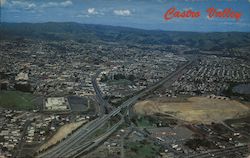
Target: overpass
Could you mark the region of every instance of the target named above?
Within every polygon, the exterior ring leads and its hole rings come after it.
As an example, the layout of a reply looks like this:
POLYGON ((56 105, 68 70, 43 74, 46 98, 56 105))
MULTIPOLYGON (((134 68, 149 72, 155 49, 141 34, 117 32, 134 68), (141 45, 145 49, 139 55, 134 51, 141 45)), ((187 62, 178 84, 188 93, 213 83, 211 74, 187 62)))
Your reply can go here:
MULTIPOLYGON (((183 65, 174 72, 162 80, 143 90, 139 93, 126 101, 123 103, 117 108, 112 111, 108 114, 104 114, 95 120, 91 122, 89 122, 86 126, 82 127, 75 132, 57 145, 46 151, 37 156, 37 157, 42 158, 47 158, 64 157, 64 153, 66 153, 73 148, 76 148, 83 142, 94 132, 100 128, 102 127, 102 125, 106 123, 111 117, 115 116, 120 113, 122 109, 126 109, 131 107, 136 101, 144 96, 148 93, 156 89, 161 86, 165 83, 168 82, 168 84, 172 83, 176 77, 177 77, 181 74, 182 74, 186 67, 190 65, 192 62, 191 60, 183 65)), ((101 92, 97 92, 99 96, 100 97, 101 96, 101 92)), ((74 157, 73 154, 71 154, 71 157, 74 157)), ((107 103, 103 103, 104 105, 107 103)))

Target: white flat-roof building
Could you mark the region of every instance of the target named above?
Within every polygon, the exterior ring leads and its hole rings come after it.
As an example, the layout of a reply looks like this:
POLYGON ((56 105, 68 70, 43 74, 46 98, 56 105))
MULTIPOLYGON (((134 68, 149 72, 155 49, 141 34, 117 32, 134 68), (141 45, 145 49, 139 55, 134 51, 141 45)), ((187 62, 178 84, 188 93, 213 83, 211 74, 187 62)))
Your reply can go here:
POLYGON ((28 74, 29 73, 20 72, 15 78, 15 80, 19 81, 20 80, 28 80, 29 79, 28 74))
POLYGON ((49 97, 51 98, 47 98, 45 105, 45 109, 48 110, 67 110, 69 106, 67 98, 61 97, 49 97))

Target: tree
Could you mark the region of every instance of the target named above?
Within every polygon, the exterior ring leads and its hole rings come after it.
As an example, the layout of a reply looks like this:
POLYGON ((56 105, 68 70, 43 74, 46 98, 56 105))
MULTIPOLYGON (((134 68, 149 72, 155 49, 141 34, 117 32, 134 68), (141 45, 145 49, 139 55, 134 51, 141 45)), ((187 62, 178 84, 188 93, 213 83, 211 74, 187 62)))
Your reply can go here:
POLYGON ((133 81, 135 80, 135 76, 133 75, 129 75, 128 78, 128 80, 133 81))
POLYGON ((108 78, 106 74, 103 74, 101 78, 100 82, 104 82, 108 81, 108 78))

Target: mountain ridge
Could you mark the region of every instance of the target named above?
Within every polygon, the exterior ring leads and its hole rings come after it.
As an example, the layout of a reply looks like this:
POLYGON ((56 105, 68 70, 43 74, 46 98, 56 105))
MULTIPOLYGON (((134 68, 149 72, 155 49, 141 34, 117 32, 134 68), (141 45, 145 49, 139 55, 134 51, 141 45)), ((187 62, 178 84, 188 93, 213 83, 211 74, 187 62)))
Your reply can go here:
POLYGON ((57 22, 35 23, 5 23, 1 23, 1 30, 0 28, 1 40, 20 38, 36 39, 47 40, 75 40, 79 42, 115 42, 123 44, 141 44, 164 45, 185 45, 196 48, 200 48, 206 50, 220 50, 225 48, 246 47, 250 41, 250 32, 197 32, 175 31, 149 30, 145 30, 141 29, 118 26, 114 26, 93 24, 84 24, 72 22, 57 22))

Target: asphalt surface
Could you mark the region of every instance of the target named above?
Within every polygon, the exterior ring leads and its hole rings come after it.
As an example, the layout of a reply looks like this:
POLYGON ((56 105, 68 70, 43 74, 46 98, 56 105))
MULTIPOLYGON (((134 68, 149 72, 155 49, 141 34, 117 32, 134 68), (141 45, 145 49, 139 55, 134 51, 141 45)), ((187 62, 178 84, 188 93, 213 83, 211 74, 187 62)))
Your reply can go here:
POLYGON ((91 81, 96 94, 96 97, 100 106, 100 116, 102 116, 107 113, 108 106, 106 101, 103 99, 101 90, 100 89, 97 83, 96 79, 100 73, 99 71, 97 74, 96 72, 96 75, 92 77, 91 81))
MULTIPOLYGON (((102 127, 102 125, 106 123, 111 117, 115 116, 120 113, 122 109, 127 108, 128 108, 134 104, 137 100, 153 90, 154 90, 165 83, 171 81, 183 71, 186 67, 192 63, 192 61, 188 62, 182 66, 177 70, 162 80, 147 88, 131 98, 126 101, 117 108, 112 111, 108 114, 104 114, 103 111, 101 116, 95 120, 87 124, 87 127, 85 126, 79 129, 60 143, 37 156, 37 157, 42 158, 53 158, 64 157, 64 153, 78 146, 80 142, 83 142, 90 135, 98 129, 102 127)), ((100 105, 105 106, 107 106, 107 103, 101 101, 103 100, 101 92, 95 80, 96 76, 92 78, 92 82, 97 94, 97 98, 99 98, 101 102, 100 105)))

